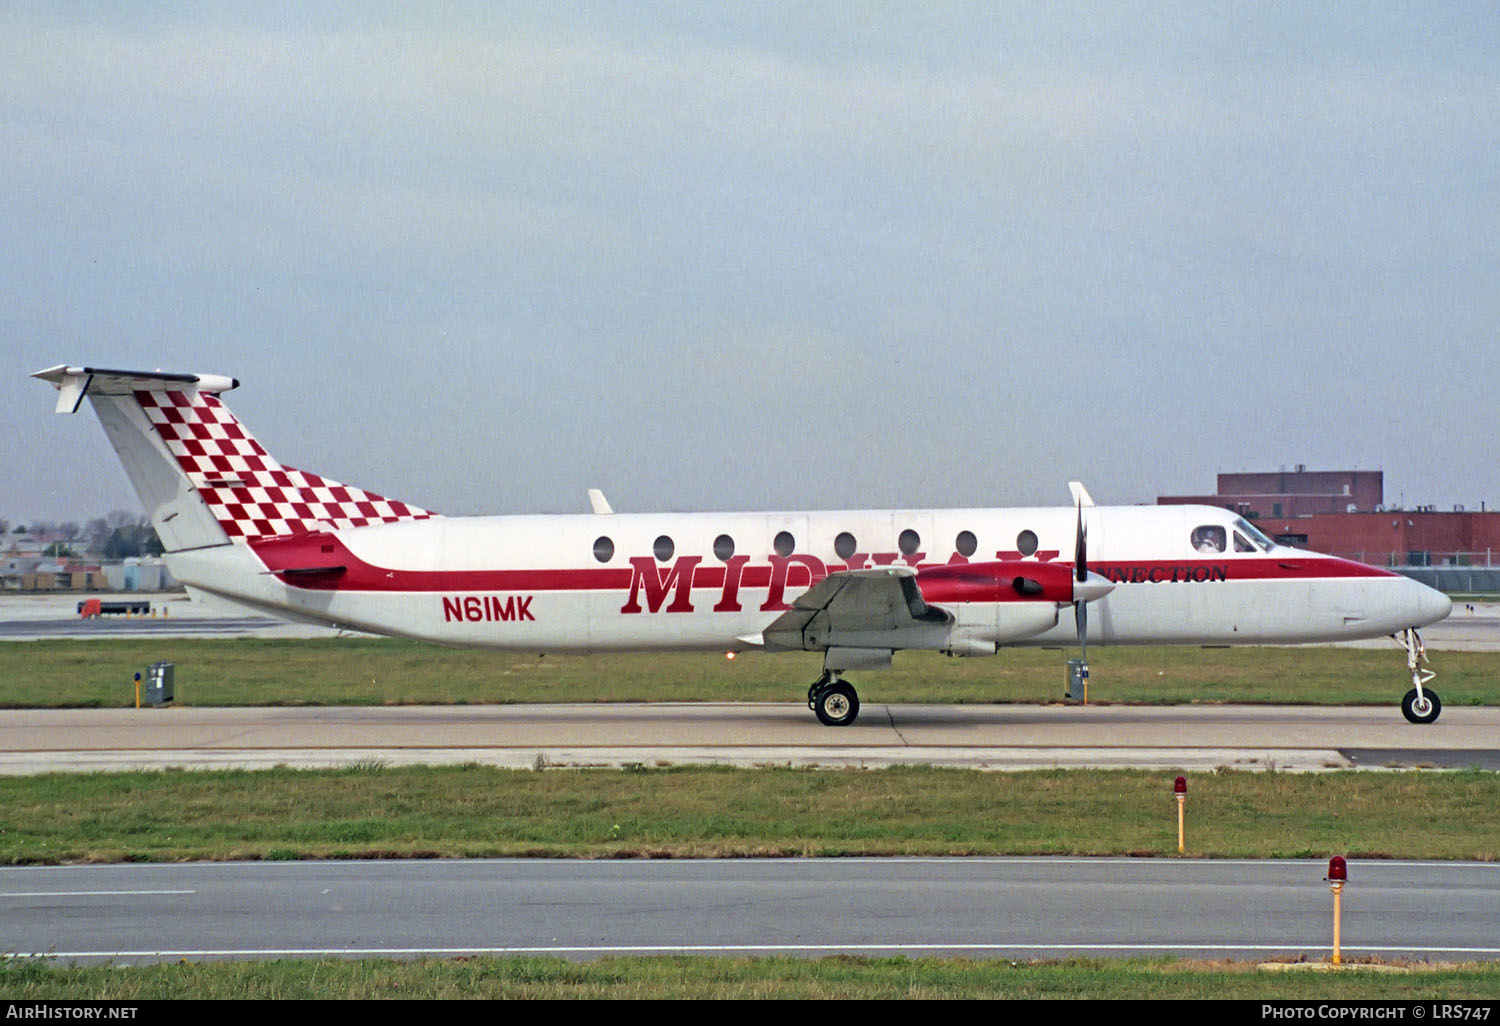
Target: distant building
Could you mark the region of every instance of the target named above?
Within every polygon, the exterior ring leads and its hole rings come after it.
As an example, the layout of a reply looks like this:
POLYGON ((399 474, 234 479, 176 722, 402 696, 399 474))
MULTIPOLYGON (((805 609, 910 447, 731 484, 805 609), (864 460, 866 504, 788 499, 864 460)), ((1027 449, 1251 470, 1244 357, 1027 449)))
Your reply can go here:
POLYGON ((110 590, 133 592, 171 590, 177 585, 161 559, 148 557, 130 557, 117 564, 104 564, 104 572, 110 590))
POLYGON ((107 589, 107 582, 101 566, 62 562, 38 563, 32 570, 21 575, 20 591, 46 591, 61 590, 94 591, 107 589))
POLYGON ((67 533, 48 530, 43 532, 21 531, 0 535, 0 592, 73 590, 78 591, 162 591, 179 589, 180 585, 167 569, 163 560, 155 556, 134 556, 123 559, 99 559, 100 553, 88 549, 86 538, 67 533))
POLYGON ((1300 465, 1290 472, 1220 474, 1215 494, 1160 496, 1157 504, 1196 504, 1222 506, 1254 521, 1261 531, 1282 543, 1377 565, 1408 567, 1469 566, 1483 567, 1500 566, 1500 513, 1484 510, 1440 512, 1430 505, 1407 510, 1385 508, 1382 471, 1308 471, 1300 465))
POLYGON ((1364 513, 1307 515, 1290 518, 1260 518, 1255 523, 1264 533, 1285 544, 1383 566, 1500 566, 1500 512, 1441 512, 1425 509, 1364 513))
POLYGON ((1383 507, 1383 471, 1307 471, 1303 465, 1297 465, 1293 471, 1218 474, 1217 491, 1211 495, 1159 496, 1158 505, 1197 504, 1223 506, 1251 519, 1339 513, 1372 512, 1383 507))

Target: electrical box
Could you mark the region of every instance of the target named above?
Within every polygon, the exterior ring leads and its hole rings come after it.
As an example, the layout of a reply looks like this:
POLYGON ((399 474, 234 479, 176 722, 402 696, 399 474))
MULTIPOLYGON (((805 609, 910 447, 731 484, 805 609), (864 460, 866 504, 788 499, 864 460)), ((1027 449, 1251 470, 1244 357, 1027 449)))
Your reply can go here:
POLYGON ((1069 659, 1067 664, 1068 675, 1066 697, 1071 700, 1082 702, 1086 700, 1086 692, 1088 677, 1088 665, 1081 659, 1069 659))
POLYGON ((152 706, 160 707, 174 700, 174 664, 167 662, 158 662, 150 665, 147 676, 146 697, 152 706))

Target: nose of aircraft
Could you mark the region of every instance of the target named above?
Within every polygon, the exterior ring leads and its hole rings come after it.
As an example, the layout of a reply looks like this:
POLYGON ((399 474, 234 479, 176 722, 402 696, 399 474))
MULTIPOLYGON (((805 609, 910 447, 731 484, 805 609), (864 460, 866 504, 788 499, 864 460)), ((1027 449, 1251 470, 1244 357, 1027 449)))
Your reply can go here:
POLYGON ((1451 599, 1443 593, 1416 581, 1410 580, 1411 603, 1414 611, 1414 621, 1412 626, 1424 626, 1441 620, 1448 616, 1452 607, 1451 599))

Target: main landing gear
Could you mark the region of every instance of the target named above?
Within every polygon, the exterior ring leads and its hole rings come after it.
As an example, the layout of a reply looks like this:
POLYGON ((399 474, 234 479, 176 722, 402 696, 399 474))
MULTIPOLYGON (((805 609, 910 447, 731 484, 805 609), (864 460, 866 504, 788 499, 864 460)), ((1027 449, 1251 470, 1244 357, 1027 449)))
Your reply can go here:
POLYGON ((1422 724, 1435 722, 1441 711, 1441 702, 1436 692, 1423 686, 1435 677, 1435 673, 1423 667, 1427 660, 1426 651, 1416 628, 1407 628, 1396 637, 1406 650, 1408 667, 1413 687, 1403 698, 1401 704, 1403 714, 1411 723, 1422 724))
POLYGON ((841 678, 840 670, 825 670, 823 676, 808 689, 808 704, 822 723, 828 726, 846 726, 854 723, 859 711, 859 700, 855 689, 841 678))

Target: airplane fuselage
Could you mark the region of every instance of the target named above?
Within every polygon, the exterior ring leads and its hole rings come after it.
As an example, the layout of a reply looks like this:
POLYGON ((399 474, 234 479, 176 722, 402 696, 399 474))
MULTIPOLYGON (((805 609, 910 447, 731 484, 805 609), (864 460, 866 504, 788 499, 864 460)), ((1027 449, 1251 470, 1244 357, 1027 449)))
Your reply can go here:
MULTIPOLYGON (((833 572, 884 566, 912 567, 928 601, 941 601, 924 582, 924 569, 999 561, 1070 566, 1077 509, 1036 508, 778 513, 705 513, 452 517, 331 531, 167 555, 173 574, 190 585, 279 613, 353 628, 456 645, 547 651, 657 648, 743 650, 803 592, 833 572)), ((1095 644, 1276 644, 1378 637, 1446 614, 1447 599, 1407 578, 1363 564, 1280 546, 1235 548, 1235 515, 1211 506, 1085 508, 1091 569, 1116 587, 1092 605, 1087 638, 1095 644), (1223 529, 1224 551, 1197 551, 1190 542, 1194 531, 1206 525, 1223 529)), ((1050 622, 1021 636, 999 624, 986 633, 984 602, 947 602, 981 642, 969 655, 1013 644, 1060 646, 1076 641, 1074 622, 1053 602, 1050 622)))

